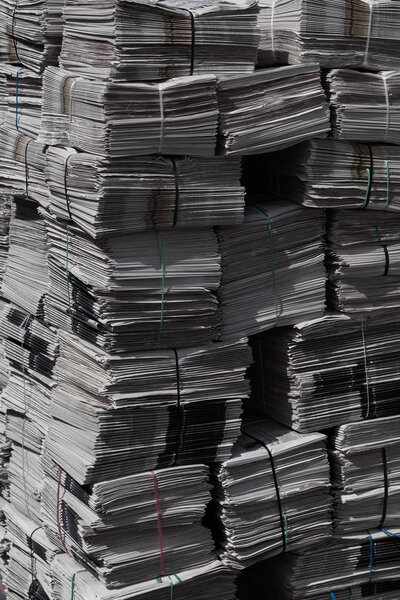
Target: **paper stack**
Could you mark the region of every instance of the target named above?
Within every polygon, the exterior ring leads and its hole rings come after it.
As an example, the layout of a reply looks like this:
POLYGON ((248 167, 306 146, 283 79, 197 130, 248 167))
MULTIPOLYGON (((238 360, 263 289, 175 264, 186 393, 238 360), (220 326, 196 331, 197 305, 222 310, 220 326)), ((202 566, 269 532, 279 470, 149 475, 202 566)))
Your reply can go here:
POLYGON ((96 243, 75 226, 65 227, 49 217, 47 223, 48 237, 50 288, 45 307, 46 319, 55 326, 70 330, 108 350, 123 351, 194 346, 209 343, 217 337, 220 322, 218 302, 215 294, 220 285, 220 256, 216 236, 212 229, 189 231, 158 231, 110 237, 96 243))
POLYGON ((400 212, 400 148, 392 145, 373 145, 329 139, 315 139, 299 145, 286 152, 272 156, 272 160, 263 157, 256 165, 252 165, 252 173, 257 167, 261 175, 256 191, 260 193, 265 170, 278 173, 278 180, 275 186, 276 193, 285 198, 309 207, 318 208, 370 209, 377 211, 400 212))
POLYGON ((251 353, 245 339, 230 343, 222 343, 184 350, 144 351, 131 354, 111 355, 71 334, 60 333, 60 357, 56 366, 59 384, 52 394, 52 419, 45 449, 51 459, 82 485, 116 478, 154 468, 222 461, 228 458, 239 433, 241 421, 242 401, 248 394, 248 382, 243 378, 251 361, 251 353))
POLYGON ((329 118, 329 110, 321 84, 319 65, 309 65, 260 70, 248 75, 220 76, 218 87, 218 101, 220 113, 220 129, 222 150, 228 156, 234 156, 276 151, 314 137, 325 136, 330 129, 329 118))
POLYGON ((325 305, 325 285, 326 277, 324 265, 323 239, 325 214, 321 211, 304 209, 288 202, 276 201, 247 208, 244 225, 220 228, 219 237, 222 260, 222 272, 221 297, 224 339, 235 339, 242 335, 252 335, 270 328, 294 323, 301 316, 306 319, 322 316, 325 305))
POLYGON ((167 597, 177 597, 181 600, 208 600, 211 595, 214 600, 225 600, 234 597, 234 575, 219 561, 215 560, 202 567, 153 578, 145 582, 120 589, 109 590, 91 574, 90 569, 85 569, 72 558, 65 554, 56 555, 52 563, 52 573, 54 580, 54 599, 59 600, 71 600, 71 589, 76 600, 163 600, 167 597))
MULTIPOLYGON (((374 73, 344 69, 337 69, 328 73, 327 80, 330 87, 330 91, 333 115, 333 135, 338 139, 372 143, 373 142, 400 144, 400 105, 396 100, 400 93, 400 72, 394 71, 385 71, 374 73)), ((391 0, 390 0, 390 4, 396 4, 391 0)), ((395 9, 399 13, 397 5, 395 9)))
POLYGON ((215 152, 218 114, 216 94, 216 78, 213 74, 177 78, 161 83, 113 83, 82 78, 66 70, 49 67, 43 75, 43 100, 42 133, 44 141, 49 144, 71 146, 89 153, 118 157, 154 154, 189 155, 201 157, 213 157, 215 152))
POLYGON ((15 198, 12 210, 9 238, 9 250, 1 292, 5 297, 31 314, 39 317, 43 316, 43 301, 49 285, 47 266, 47 257, 45 227, 43 219, 39 214, 36 206, 33 202, 20 198, 15 198))
POLYGON ((192 0, 117 0, 111 3, 95 3, 82 0, 67 0, 64 12, 65 26, 60 64, 63 68, 91 77, 130 81, 153 81, 191 75, 246 72, 254 69, 259 39, 257 24, 258 7, 255 0, 214 0, 203 2, 192 0))
POLYGON ((130 233, 151 230, 182 229, 237 224, 243 222, 244 204, 244 189, 240 186, 241 167, 239 159, 228 160, 223 158, 206 159, 191 157, 175 157, 153 156, 112 160, 107 160, 99 156, 77 152, 71 148, 50 147, 46 157, 46 179, 51 195, 51 211, 56 217, 66 220, 71 219, 93 238, 108 235, 130 233))
POLYGON ((375 70, 400 68, 400 16, 395 0, 369 0, 322 2, 318 0, 260 0, 260 18, 261 39, 258 60, 259 65, 308 63, 312 62, 319 63, 323 68, 344 67, 361 68, 375 70))
POLYGON ((332 535, 331 510, 331 499, 329 493, 329 469, 324 434, 298 434, 277 423, 268 420, 252 419, 244 422, 242 435, 233 449, 232 457, 216 468, 216 511, 220 521, 222 540, 221 558, 224 563, 234 569, 242 569, 272 556, 301 547, 319 543, 332 535))
POLYGON ((278 328, 254 339, 254 355, 257 359, 260 372, 249 409, 271 417, 298 431, 305 432, 321 431, 338 425, 361 420, 398 414, 398 396, 399 376, 398 361, 400 324, 397 313, 379 311, 369 316, 326 315, 322 318, 299 323, 292 327, 278 328))
POLYGON ((335 429, 332 435, 331 444, 332 482, 334 487, 335 505, 334 523, 336 536, 368 529, 383 528, 390 530, 400 522, 399 506, 400 492, 400 474, 399 470, 400 454, 400 416, 393 416, 374 420, 347 424, 335 429))
POLYGON ((63 0, 38 0, 33 3, 29 0, 0 0, 0 61, 15 64, 21 64, 37 72, 41 72, 47 64, 56 64, 61 44, 61 39, 63 26, 62 19, 63 0))
POLYGON ((395 529, 390 532, 366 531, 345 541, 331 541, 299 551, 284 554, 258 566, 243 580, 240 586, 240 600, 254 599, 259 600, 266 597, 266 590, 272 590, 273 597, 282 600, 303 600, 308 597, 317 600, 342 600, 372 598, 376 600, 393 600, 397 598, 400 585, 400 569, 398 559, 399 539, 399 529, 395 529))
POLYGON ((9 129, 13 129, 20 133, 28 136, 34 138, 39 134, 41 122, 42 96, 42 78, 36 73, 23 67, 4 64, 0 64, 0 73, 5 79, 6 83, 2 91, 6 94, 5 99, 7 106, 4 116, 4 121, 9 129))
POLYGON ((95 483, 88 493, 63 471, 50 467, 44 482, 42 497, 43 525, 56 545, 85 566, 109 589, 121 588, 153 579, 162 572, 170 574, 205 566, 214 559, 214 547, 210 530, 201 525, 205 510, 210 500, 209 468, 201 464, 147 471, 126 477, 95 483))
MULTIPOLYGON (((11 210, 12 196, 6 194, 0 193, 0 289, 1 287, 6 267, 9 248, 9 233, 11 214, 11 210)), ((0 380, 2 375, 0 367, 0 380)))
POLYGON ((359 211, 356 219, 352 210, 334 210, 329 215, 327 233, 328 246, 327 261, 329 278, 328 295, 328 303, 335 309, 348 313, 359 313, 381 309, 392 309, 400 306, 400 217, 384 211, 359 211))
POLYGON ((6 503, 3 509, 7 518, 7 536, 11 544, 9 559, 5 568, 4 577, 7 588, 7 599, 14 600, 21 600, 21 598, 29 598, 40 600, 46 600, 53 597, 52 589, 53 585, 50 565, 54 557, 59 551, 57 547, 50 542, 43 529, 35 523, 18 512, 12 504, 6 503))

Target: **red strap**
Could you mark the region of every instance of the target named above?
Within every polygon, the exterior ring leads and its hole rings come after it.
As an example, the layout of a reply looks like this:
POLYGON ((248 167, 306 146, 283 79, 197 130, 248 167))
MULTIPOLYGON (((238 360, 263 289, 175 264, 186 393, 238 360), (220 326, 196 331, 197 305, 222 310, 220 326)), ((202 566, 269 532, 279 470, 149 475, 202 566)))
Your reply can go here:
POLYGON ((162 520, 159 492, 157 478, 155 473, 152 469, 150 472, 152 476, 154 488, 155 499, 157 515, 157 520, 158 532, 160 548, 160 576, 164 576, 165 574, 164 550, 163 543, 162 520))

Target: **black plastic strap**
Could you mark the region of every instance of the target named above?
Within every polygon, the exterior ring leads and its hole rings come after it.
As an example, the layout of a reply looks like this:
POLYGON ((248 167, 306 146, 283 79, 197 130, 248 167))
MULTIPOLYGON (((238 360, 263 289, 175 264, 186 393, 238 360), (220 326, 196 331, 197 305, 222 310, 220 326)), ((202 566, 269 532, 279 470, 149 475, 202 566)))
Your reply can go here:
POLYGON ((365 145, 368 147, 370 158, 370 183, 368 189, 367 195, 363 208, 367 208, 371 198, 371 194, 374 180, 374 162, 373 151, 371 145, 367 144, 365 145))
POLYGON ((39 526, 28 536, 27 540, 28 542, 28 546, 30 550, 31 556, 30 555, 31 561, 31 565, 32 585, 35 583, 36 579, 36 559, 34 555, 33 544, 33 537, 36 532, 42 528, 43 527, 39 526))
POLYGON ((380 529, 384 526, 386 518, 388 501, 389 491, 389 483, 387 463, 387 455, 386 448, 383 447, 382 450, 383 473, 384 475, 384 496, 382 514, 381 520, 377 528, 380 529))
POLYGON ((388 249, 386 245, 382 245, 382 248, 384 252, 385 256, 385 266, 383 276, 387 276, 389 271, 390 265, 390 261, 388 249))
POLYGON ((175 185, 175 203, 174 216, 172 228, 176 227, 177 223, 179 208, 179 183, 178 176, 177 167, 175 159, 171 157, 172 166, 173 170, 175 185))
POLYGON ((182 445, 182 433, 184 421, 184 413, 183 408, 181 402, 181 383, 179 361, 177 350, 173 348, 173 351, 175 356, 176 374, 177 403, 177 431, 176 444, 174 458, 173 467, 177 464, 178 459, 180 450, 182 445))
POLYGON ((190 76, 192 76, 194 72, 195 47, 195 18, 194 14, 191 10, 187 8, 181 7, 182 9, 187 11, 190 15, 191 21, 191 57, 190 76))
POLYGON ((243 431, 243 435, 244 434, 254 440, 259 444, 264 447, 268 454, 270 459, 272 473, 275 487, 277 503, 278 507, 281 527, 282 539, 283 552, 285 552, 287 548, 287 534, 283 512, 283 509, 280 495, 278 478, 272 453, 267 444, 263 441, 257 438, 245 431, 243 431))
POLYGON ((27 160, 28 150, 30 143, 34 141, 30 138, 26 143, 24 155, 25 167, 25 178, 26 196, 30 195, 29 194, 29 169, 27 160))
POLYGON ((72 153, 70 154, 69 154, 65 162, 64 179, 64 190, 67 207, 68 213, 71 221, 73 221, 73 219, 70 208, 70 204, 68 190, 67 178, 68 172, 68 166, 70 158, 76 154, 72 153))

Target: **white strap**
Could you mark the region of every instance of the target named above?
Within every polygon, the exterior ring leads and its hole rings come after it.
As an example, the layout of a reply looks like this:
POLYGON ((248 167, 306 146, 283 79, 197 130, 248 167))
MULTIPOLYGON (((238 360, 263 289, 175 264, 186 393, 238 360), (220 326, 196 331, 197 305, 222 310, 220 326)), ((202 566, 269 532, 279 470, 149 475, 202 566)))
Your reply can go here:
POLYGON ((164 139, 164 112, 163 93, 162 84, 158 84, 159 95, 160 117, 160 136, 159 147, 158 151, 160 155, 162 152, 163 143, 164 139))
POLYGON ((275 43, 274 26, 275 12, 275 8, 277 0, 272 0, 271 13, 271 21, 270 25, 271 31, 271 48, 273 56, 274 60, 275 58, 276 51, 275 48, 275 43))
POLYGON ((374 9, 375 4, 374 0, 368 0, 369 7, 370 9, 369 18, 368 29, 366 47, 364 56, 363 67, 366 67, 368 63, 368 59, 371 39, 373 21, 374 9))
POLYGON ((387 79, 387 74, 381 72, 381 76, 383 81, 385 97, 386 105, 386 124, 384 140, 386 143, 388 140, 389 133, 390 127, 390 122, 391 118, 390 109, 390 101, 388 84, 387 79))
POLYGON ((367 404, 367 410, 366 417, 364 418, 368 418, 370 413, 370 404, 369 381, 368 375, 367 352, 365 338, 364 323, 364 319, 365 318, 361 317, 361 327, 363 347, 364 357, 365 382, 366 386, 367 404))

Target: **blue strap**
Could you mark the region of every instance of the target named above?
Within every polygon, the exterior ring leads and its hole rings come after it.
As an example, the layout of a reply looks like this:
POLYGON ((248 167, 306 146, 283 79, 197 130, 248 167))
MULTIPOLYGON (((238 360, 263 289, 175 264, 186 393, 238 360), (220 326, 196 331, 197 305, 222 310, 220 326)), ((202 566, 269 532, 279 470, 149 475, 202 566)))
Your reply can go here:
POLYGON ((400 538, 400 535, 398 534, 393 533, 388 531, 388 530, 381 528, 380 527, 380 531, 381 531, 387 535, 390 536, 397 538, 400 538))
POLYGON ((369 579, 369 583, 373 582, 372 581, 373 571, 373 564, 374 552, 373 539, 371 534, 369 530, 367 530, 368 536, 369 534, 370 544, 370 566, 369 579))

